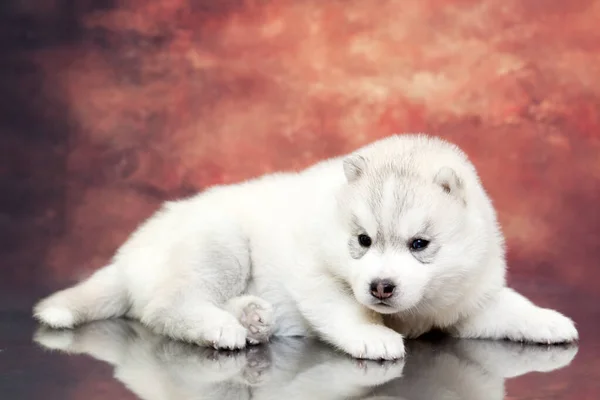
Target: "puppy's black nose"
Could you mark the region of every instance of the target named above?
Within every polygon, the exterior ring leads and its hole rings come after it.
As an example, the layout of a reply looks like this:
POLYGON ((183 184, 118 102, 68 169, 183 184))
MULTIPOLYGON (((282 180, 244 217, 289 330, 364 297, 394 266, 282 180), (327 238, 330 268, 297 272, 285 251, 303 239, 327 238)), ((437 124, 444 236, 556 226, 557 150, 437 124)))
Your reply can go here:
POLYGON ((389 298, 393 295, 396 285, 392 281, 387 279, 381 280, 375 280, 371 282, 370 287, 371 294, 376 298, 381 300, 389 298))

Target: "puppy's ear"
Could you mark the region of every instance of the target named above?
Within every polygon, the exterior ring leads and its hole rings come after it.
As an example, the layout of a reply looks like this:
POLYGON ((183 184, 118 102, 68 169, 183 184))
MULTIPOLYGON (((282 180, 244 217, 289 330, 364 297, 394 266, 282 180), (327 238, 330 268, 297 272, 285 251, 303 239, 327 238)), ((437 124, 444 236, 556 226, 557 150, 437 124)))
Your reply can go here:
POLYGON ((442 167, 438 172, 434 178, 434 182, 438 185, 447 193, 455 196, 459 198, 463 201, 465 201, 464 194, 464 186, 463 182, 457 174, 452 168, 446 167, 442 167))
POLYGON ((366 168, 366 162, 365 158, 357 154, 351 154, 344 159, 343 164, 344 171, 346 178, 349 183, 354 181, 359 178, 363 175, 366 168))

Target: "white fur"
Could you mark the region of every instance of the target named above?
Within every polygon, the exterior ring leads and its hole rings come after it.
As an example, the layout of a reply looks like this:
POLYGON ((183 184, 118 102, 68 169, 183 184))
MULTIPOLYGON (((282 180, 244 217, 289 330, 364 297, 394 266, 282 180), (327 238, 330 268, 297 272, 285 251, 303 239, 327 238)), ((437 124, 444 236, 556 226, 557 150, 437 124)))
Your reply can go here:
POLYGON ((372 143, 347 156, 325 160, 301 172, 275 174, 233 185, 213 187, 191 198, 169 203, 136 230, 116 254, 110 264, 80 284, 48 297, 35 306, 34 315, 49 326, 69 328, 83 322, 127 315, 172 338, 219 348, 242 348, 248 343, 264 342, 271 336, 315 335, 354 357, 374 359, 396 359, 405 355, 402 335, 417 336, 433 328, 445 329, 455 335, 474 338, 508 338, 513 340, 551 343, 577 340, 577 334, 572 321, 556 312, 539 308, 505 287, 505 261, 503 241, 494 210, 471 163, 457 147, 439 139, 421 135, 397 135, 372 143), (397 286, 391 297, 382 302, 371 295, 370 283, 383 278, 397 286), (417 237, 431 241, 429 247, 421 251, 410 250, 410 241, 417 237), (368 233, 373 242, 370 248, 360 247, 357 237, 368 233))
POLYGON ((51 327, 56 328, 73 328, 75 324, 75 317, 73 313, 68 308, 64 308, 48 306, 49 307, 42 309, 38 315, 45 323, 51 327))

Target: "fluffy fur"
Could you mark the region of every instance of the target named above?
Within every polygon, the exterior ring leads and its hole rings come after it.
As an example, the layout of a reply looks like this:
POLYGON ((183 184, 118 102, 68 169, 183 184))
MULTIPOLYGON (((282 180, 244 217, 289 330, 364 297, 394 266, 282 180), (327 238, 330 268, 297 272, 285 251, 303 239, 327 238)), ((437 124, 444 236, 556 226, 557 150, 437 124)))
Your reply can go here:
POLYGON ((266 341, 272 336, 315 335, 354 357, 373 359, 396 359, 404 356, 403 336, 416 337, 436 327, 459 337, 499 339, 547 343, 572 342, 579 337, 572 321, 554 310, 541 309, 505 285, 505 259, 503 239, 494 210, 472 164, 458 147, 442 140, 424 135, 396 135, 374 142, 350 154, 326 160, 300 172, 275 174, 233 185, 213 187, 194 197, 166 204, 137 230, 116 253, 111 263, 77 286, 58 292, 37 304, 33 313, 42 322, 53 327, 70 328, 88 321, 124 316, 137 319, 156 332, 183 341, 232 349, 266 341))

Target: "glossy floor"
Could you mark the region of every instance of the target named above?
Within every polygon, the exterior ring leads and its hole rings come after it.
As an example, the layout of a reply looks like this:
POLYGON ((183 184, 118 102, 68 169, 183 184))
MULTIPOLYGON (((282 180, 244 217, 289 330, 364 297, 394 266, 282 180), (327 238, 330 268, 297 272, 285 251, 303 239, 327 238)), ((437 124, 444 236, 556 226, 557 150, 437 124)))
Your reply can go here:
POLYGON ((5 308, 1 318, 2 336, 0 358, 0 393, 7 399, 159 399, 464 399, 596 399, 600 393, 600 343, 596 334, 599 324, 598 299, 553 285, 522 284, 518 287, 537 302, 557 308, 574 318, 580 330, 581 340, 578 346, 538 346, 501 342, 455 340, 447 338, 408 341, 408 356, 404 362, 386 363, 358 361, 334 352, 325 345, 302 339, 274 340, 269 346, 257 346, 241 352, 220 352, 175 342, 153 334, 135 322, 122 320, 96 322, 72 331, 54 331, 36 326, 23 307, 5 308))

